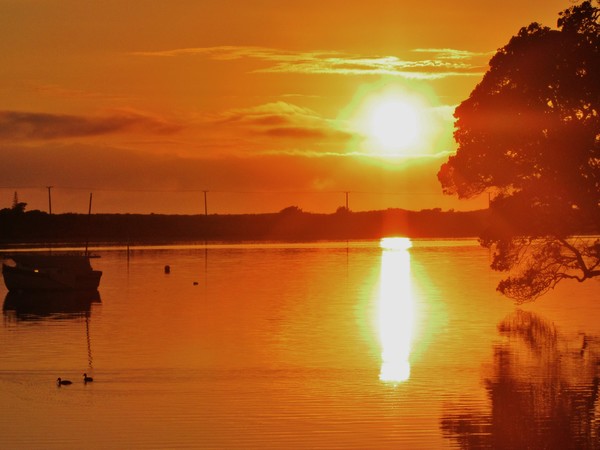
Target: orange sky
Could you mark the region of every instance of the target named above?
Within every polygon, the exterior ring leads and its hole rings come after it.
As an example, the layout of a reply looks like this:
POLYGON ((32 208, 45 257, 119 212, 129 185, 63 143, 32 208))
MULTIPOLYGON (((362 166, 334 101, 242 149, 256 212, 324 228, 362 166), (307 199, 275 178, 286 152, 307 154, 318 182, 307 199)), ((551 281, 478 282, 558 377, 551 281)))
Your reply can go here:
POLYGON ((344 192, 349 192, 350 209, 357 211, 397 207, 417 210, 427 208, 474 209, 487 206, 487 197, 467 202, 443 196, 435 173, 455 147, 452 137, 452 111, 466 97, 481 78, 493 53, 522 27, 534 21, 555 27, 558 12, 572 5, 566 0, 511 0, 495 3, 460 0, 451 3, 435 1, 404 2, 387 0, 354 1, 208 0, 105 0, 96 3, 77 0, 0 0, 0 208, 10 207, 15 190, 29 209, 48 210, 47 186, 52 186, 52 212, 87 212, 89 193, 94 192, 94 212, 204 213, 203 191, 208 190, 208 213, 273 212, 294 205, 311 212, 332 212, 346 201, 344 192), (390 150, 373 130, 382 124, 377 111, 394 116, 392 124, 403 140, 390 150), (408 117, 390 107, 392 98, 411 105, 408 117))

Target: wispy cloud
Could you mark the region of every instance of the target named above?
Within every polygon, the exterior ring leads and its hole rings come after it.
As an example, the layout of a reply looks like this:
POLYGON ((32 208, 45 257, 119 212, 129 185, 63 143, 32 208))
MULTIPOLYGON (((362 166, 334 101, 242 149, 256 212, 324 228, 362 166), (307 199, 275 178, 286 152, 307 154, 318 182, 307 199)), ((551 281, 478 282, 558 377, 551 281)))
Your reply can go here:
POLYGON ((415 79, 437 79, 452 76, 481 76, 485 71, 487 62, 483 57, 489 57, 490 53, 478 53, 454 49, 416 49, 410 53, 416 55, 426 54, 428 58, 401 58, 397 56, 361 55, 332 51, 294 52, 262 47, 226 46, 189 48, 149 52, 135 52, 137 56, 171 57, 186 56, 199 56, 221 61, 246 59, 255 59, 269 63, 266 67, 255 69, 254 73, 290 73, 356 75, 387 75, 415 79))
POLYGON ((105 116, 97 117, 30 112, 0 111, 0 139, 27 140, 47 140, 78 137, 87 137, 117 133, 129 131, 156 134, 168 134, 178 131, 181 127, 159 118, 132 111, 125 111, 121 110, 105 116))
POLYGON ((263 135, 275 138, 306 139, 324 139, 338 141, 344 141, 352 136, 348 133, 338 129, 333 121, 324 118, 314 111, 308 108, 304 108, 287 102, 280 101, 261 105, 251 108, 233 109, 222 114, 215 122, 219 124, 239 126, 256 135, 263 135))
POLYGON ((242 122, 258 124, 287 123, 308 122, 317 120, 321 120, 320 116, 314 111, 308 108, 301 107, 288 102, 279 101, 247 108, 239 108, 230 110, 222 113, 221 120, 228 122, 242 122))
POLYGON ((418 53, 423 53, 434 54, 438 59, 451 60, 471 60, 475 58, 481 57, 490 58, 495 54, 495 51, 485 52, 474 52, 465 50, 461 50, 448 48, 418 48, 411 51, 418 53))
POLYGON ((289 150, 265 151, 260 154, 265 155, 282 155, 307 158, 325 158, 330 157, 349 158, 362 158, 370 160, 382 160, 386 161, 397 160, 428 160, 443 159, 456 152, 449 150, 442 150, 426 154, 405 152, 395 154, 388 152, 384 154, 375 152, 365 151, 320 151, 301 149, 291 149, 289 150))

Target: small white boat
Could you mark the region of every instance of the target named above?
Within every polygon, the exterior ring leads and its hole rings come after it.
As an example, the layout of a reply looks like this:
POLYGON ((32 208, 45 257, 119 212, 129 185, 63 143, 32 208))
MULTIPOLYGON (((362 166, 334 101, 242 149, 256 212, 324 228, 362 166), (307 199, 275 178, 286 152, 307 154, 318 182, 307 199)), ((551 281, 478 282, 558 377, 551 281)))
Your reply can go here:
POLYGON ((93 269, 90 263, 90 255, 86 254, 60 253, 15 253, 5 257, 14 261, 14 265, 3 263, 2 271, 5 284, 9 291, 59 291, 82 290, 94 290, 98 288, 102 272, 93 269))

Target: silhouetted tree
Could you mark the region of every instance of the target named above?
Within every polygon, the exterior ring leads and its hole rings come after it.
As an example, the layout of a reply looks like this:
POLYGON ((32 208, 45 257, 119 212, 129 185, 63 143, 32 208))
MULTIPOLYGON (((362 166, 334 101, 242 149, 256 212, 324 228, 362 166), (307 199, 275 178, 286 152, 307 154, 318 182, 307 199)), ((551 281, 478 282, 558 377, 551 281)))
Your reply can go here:
POLYGON ((520 301, 531 300, 551 289, 562 279, 585 280, 600 275, 600 239, 571 238, 576 235, 598 233, 600 229, 600 39, 599 8, 587 1, 559 13, 558 30, 533 23, 521 29, 490 61, 488 71, 469 97, 456 108, 454 137, 459 149, 440 169, 438 176, 445 193, 468 199, 488 191, 491 199, 491 225, 481 238, 482 245, 495 249, 492 269, 509 272, 509 276, 498 285, 499 291, 520 301))
POLYGON ((14 193, 13 201, 11 209, 12 212, 17 214, 21 214, 25 212, 25 209, 27 205, 27 203, 19 201, 17 192, 14 193))
POLYGON ((289 206, 279 211, 279 214, 286 215, 300 214, 303 212, 302 209, 297 206, 289 206))

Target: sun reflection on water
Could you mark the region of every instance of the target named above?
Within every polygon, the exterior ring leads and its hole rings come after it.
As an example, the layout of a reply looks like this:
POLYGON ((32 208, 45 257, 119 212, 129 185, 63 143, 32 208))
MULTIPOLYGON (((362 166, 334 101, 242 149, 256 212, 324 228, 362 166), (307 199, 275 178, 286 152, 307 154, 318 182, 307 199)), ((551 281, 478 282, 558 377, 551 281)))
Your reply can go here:
POLYGON ((410 376, 410 364, 409 359, 413 334, 414 313, 414 301, 411 288, 410 259, 409 249, 412 245, 409 238, 383 238, 380 243, 382 250, 382 257, 380 283, 378 321, 380 340, 382 351, 382 363, 379 380, 389 382, 402 382, 408 380, 410 376))

